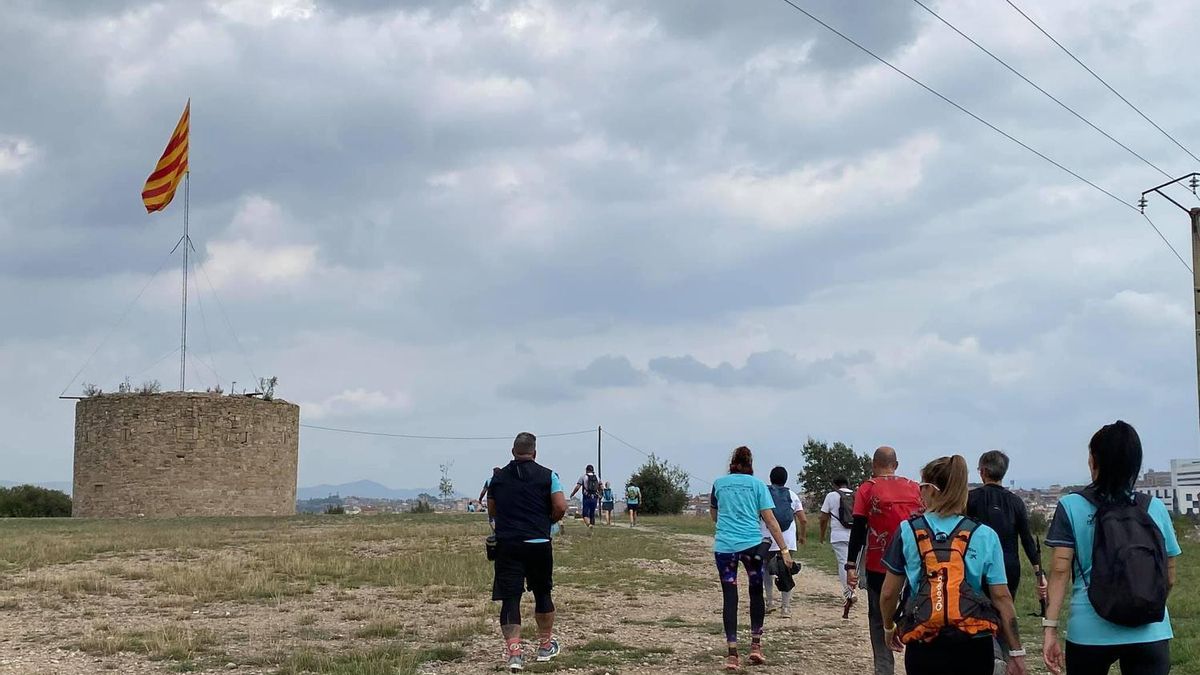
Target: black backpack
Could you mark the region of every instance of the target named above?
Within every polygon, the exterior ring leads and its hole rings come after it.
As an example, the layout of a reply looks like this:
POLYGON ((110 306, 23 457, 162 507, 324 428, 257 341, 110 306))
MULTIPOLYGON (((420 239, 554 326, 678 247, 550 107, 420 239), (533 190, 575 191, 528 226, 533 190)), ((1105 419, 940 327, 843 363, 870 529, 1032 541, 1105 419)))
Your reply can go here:
POLYGON ((794 512, 791 505, 791 493, 790 489, 784 486, 780 486, 770 485, 769 490, 774 502, 773 512, 780 528, 781 532, 789 529, 792 525, 794 521, 794 512))
POLYGON ((852 528, 853 522, 853 514, 855 497, 855 493, 847 489, 838 489, 840 497, 838 511, 835 517, 843 527, 848 529, 852 528))
POLYGON ((1159 622, 1164 619, 1168 594, 1166 549, 1163 534, 1149 514, 1150 496, 1136 492, 1132 502, 1115 503, 1101 502, 1090 487, 1078 493, 1096 507, 1090 579, 1084 575, 1077 556, 1077 573, 1083 578, 1090 602, 1099 616, 1108 621, 1122 626, 1135 627, 1159 622))
POLYGON ((585 494, 589 496, 597 496, 599 493, 599 482, 598 477, 594 474, 586 474, 586 482, 584 490, 585 494))

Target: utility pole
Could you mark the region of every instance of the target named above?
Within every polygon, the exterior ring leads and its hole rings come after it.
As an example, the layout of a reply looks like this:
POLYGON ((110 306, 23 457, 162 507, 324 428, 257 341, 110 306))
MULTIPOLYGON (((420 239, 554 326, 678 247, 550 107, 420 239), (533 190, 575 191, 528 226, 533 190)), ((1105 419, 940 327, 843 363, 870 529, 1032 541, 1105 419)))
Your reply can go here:
POLYGON ((602 481, 603 476, 601 459, 602 461, 602 427, 598 425, 597 432, 597 453, 596 470, 598 481, 602 481))
MULTIPOLYGON (((1188 180, 1187 185, 1195 195, 1200 184, 1200 173, 1193 172, 1158 186, 1143 191, 1138 205, 1143 214, 1147 205, 1146 195, 1153 192, 1165 198, 1189 215, 1191 228, 1193 288, 1194 313, 1197 359, 1197 380, 1198 402, 1200 404, 1200 208, 1187 208, 1161 190, 1164 188, 1188 180)), ((1200 407, 1198 409, 1198 421, 1200 421, 1200 407)))

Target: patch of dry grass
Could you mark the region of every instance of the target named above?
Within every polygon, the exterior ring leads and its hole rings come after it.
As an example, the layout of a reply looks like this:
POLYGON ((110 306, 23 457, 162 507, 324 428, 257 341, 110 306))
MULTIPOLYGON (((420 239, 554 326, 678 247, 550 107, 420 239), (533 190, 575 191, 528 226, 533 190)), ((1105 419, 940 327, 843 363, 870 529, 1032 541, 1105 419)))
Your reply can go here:
POLYGON ((192 628, 185 625, 165 624, 146 631, 115 631, 105 625, 97 626, 79 642, 78 647, 81 651, 98 655, 111 655, 121 652, 143 653, 153 660, 171 660, 178 661, 189 660, 205 653, 208 648, 217 644, 216 636, 210 631, 192 628))

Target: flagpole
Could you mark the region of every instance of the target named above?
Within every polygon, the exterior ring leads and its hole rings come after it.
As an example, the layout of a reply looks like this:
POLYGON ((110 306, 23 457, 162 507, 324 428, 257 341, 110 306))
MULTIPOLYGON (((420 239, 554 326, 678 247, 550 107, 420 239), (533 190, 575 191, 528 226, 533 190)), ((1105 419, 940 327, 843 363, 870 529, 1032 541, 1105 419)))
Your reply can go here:
POLYGON ((186 391, 186 372, 187 302, 188 282, 189 250, 191 246, 188 227, 190 191, 190 171, 186 171, 185 176, 185 191, 184 210, 183 254, 181 335, 180 391, 186 391))

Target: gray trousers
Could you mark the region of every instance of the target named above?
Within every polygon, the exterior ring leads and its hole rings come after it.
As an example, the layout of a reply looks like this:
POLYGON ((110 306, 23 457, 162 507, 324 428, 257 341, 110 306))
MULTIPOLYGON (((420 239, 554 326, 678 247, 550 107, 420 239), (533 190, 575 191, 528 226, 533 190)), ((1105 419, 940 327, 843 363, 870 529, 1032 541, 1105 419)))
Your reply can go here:
POLYGON ((874 659, 874 675, 894 675, 894 654, 885 642, 884 637, 884 624, 880 608, 880 600, 883 582, 886 574, 867 571, 868 614, 871 643, 874 659))

